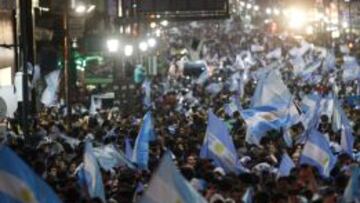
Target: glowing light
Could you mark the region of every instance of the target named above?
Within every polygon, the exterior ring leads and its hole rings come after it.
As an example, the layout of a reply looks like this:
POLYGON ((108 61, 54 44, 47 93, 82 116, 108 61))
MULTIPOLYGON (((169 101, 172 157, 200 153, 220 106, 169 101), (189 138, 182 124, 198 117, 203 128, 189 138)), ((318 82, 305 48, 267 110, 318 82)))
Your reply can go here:
POLYGON ((246 6, 247 9, 251 9, 252 8, 252 4, 248 3, 246 6))
POLYGON ((96 7, 95 5, 90 5, 86 12, 89 13, 93 11, 96 7))
POLYGON ((340 37, 340 33, 337 29, 335 32, 334 30, 331 34, 332 38, 335 38, 333 39, 338 38, 340 37))
POLYGON ((145 42, 140 42, 139 47, 139 48, 142 52, 146 52, 148 49, 148 44, 145 42))
POLYGON ((155 28, 156 27, 156 23, 155 22, 151 22, 150 25, 151 28, 155 28))
POLYGON ((305 12, 299 9, 293 8, 289 10, 289 27, 293 29, 299 29, 303 27, 307 21, 307 16, 305 12))
POLYGON ((150 47, 152 48, 156 46, 156 40, 154 38, 150 38, 150 40, 149 38, 147 42, 149 46, 150 47))
POLYGON ((267 8, 266 10, 266 14, 270 15, 272 12, 271 8, 267 8))
POLYGON ((126 57, 127 55, 127 57, 132 55, 134 50, 134 49, 132 45, 126 45, 124 48, 124 53, 126 57))
POLYGON ((254 8, 255 11, 259 11, 259 6, 257 5, 255 5, 254 8))
POLYGON ((75 9, 75 12, 81 14, 85 12, 86 10, 86 6, 82 4, 78 5, 75 9))
POLYGON ((109 52, 114 53, 112 52, 117 52, 119 48, 119 40, 117 39, 108 39, 106 43, 107 43, 107 47, 109 52))
POLYGON ((343 29, 344 28, 348 28, 349 26, 349 25, 345 20, 342 24, 343 29))
POLYGON ((163 22, 162 20, 160 24, 165 27, 168 26, 169 22, 167 20, 163 20, 163 22))
POLYGON ((312 35, 314 32, 314 30, 312 26, 308 26, 306 29, 306 33, 309 35, 312 35))

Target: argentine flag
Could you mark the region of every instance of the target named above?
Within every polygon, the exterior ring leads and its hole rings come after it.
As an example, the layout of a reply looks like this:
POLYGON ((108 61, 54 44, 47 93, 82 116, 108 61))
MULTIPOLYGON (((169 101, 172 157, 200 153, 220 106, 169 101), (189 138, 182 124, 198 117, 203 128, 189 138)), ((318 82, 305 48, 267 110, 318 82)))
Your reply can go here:
POLYGON ((91 198, 99 198, 103 201, 101 202, 106 202, 105 197, 105 192, 100 169, 96 158, 92 144, 90 142, 86 142, 85 147, 83 170, 86 185, 88 193, 89 194, 91 198))
POLYGON ((3 145, 0 149, 0 202, 13 203, 60 203, 61 201, 50 187, 39 177, 9 148, 3 145))
POLYGON ((333 155, 328 142, 324 135, 323 135, 319 132, 315 130, 312 130, 308 137, 308 139, 303 149, 302 154, 300 158, 300 164, 308 164, 317 168, 320 174, 325 177, 329 177, 330 173, 334 166, 336 162, 336 157, 333 155))
POLYGON ((282 156, 282 160, 281 160, 278 172, 278 177, 285 177, 289 176, 291 171, 295 166, 294 162, 293 161, 287 153, 284 153, 282 156))
POLYGON ((352 174, 350 178, 347 186, 345 189, 343 196, 343 202, 346 203, 359 203, 360 201, 360 167, 358 166, 354 166, 351 170, 351 174, 352 174))
POLYGON ((157 170, 150 181, 149 186, 145 193, 140 200, 139 203, 205 203, 207 202, 186 180, 180 173, 175 165, 172 160, 169 152, 165 153, 157 170))
POLYGON ((233 116, 233 115, 236 111, 240 113, 240 112, 242 109, 242 108, 239 97, 235 95, 234 95, 230 98, 230 102, 226 104, 225 103, 225 107, 224 109, 227 114, 227 115, 232 116, 233 116))
POLYGON ((145 80, 142 85, 143 90, 145 94, 144 96, 143 103, 143 104, 145 108, 146 109, 150 108, 152 106, 151 97, 151 82, 149 80, 145 80))
POLYGON ((144 169, 144 170, 148 169, 149 151, 149 142, 155 140, 155 137, 153 125, 151 114, 150 110, 144 117, 142 126, 135 142, 135 145, 133 151, 132 158, 132 162, 136 163, 140 169, 144 169))
POLYGON ((132 161, 128 160, 123 152, 118 150, 113 146, 115 145, 109 144, 111 145, 107 145, 96 148, 94 148, 94 153, 98 161, 100 166, 106 171, 111 171, 112 169, 125 166, 129 168, 133 169, 136 167, 130 162, 132 161))
POLYGON ((292 121, 295 122, 299 117, 299 112, 294 102, 293 101, 293 97, 287 87, 284 83, 278 70, 272 70, 262 76, 259 83, 256 88, 255 93, 252 99, 251 107, 257 107, 270 106, 278 109, 290 116, 292 121))
POLYGON ((241 114, 247 126, 247 130, 246 141, 249 143, 259 145, 261 139, 268 131, 273 130, 279 130, 283 127, 289 126, 289 120, 290 122, 289 116, 285 116, 284 112, 280 110, 270 106, 261 106, 263 107, 258 107, 241 111, 241 114))
POLYGON ((200 157, 204 159, 212 159, 215 165, 223 168, 227 172, 231 172, 238 173, 241 167, 237 164, 238 158, 234 144, 232 138, 229 133, 228 129, 225 123, 217 117, 213 112, 209 111, 208 116, 208 124, 204 140, 203 145, 200 152, 200 157))

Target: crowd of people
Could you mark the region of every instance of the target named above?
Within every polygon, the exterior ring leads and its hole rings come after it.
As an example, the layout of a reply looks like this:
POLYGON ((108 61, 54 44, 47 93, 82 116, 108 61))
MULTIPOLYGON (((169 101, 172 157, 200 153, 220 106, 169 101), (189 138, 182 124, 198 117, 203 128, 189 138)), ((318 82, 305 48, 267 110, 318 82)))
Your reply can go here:
MULTIPOLYGON (((107 202, 127 203, 140 201, 165 152, 170 151, 178 169, 195 190, 211 203, 249 202, 260 203, 276 203, 289 202, 293 203, 318 202, 328 203, 345 202, 344 193, 350 181, 352 169, 360 166, 360 105, 358 96, 360 89, 358 67, 350 67, 351 73, 347 75, 347 57, 353 56, 357 65, 357 47, 350 48, 344 43, 338 42, 326 47, 289 36, 257 32, 240 32, 233 21, 223 25, 201 27, 209 24, 194 24, 181 28, 177 27, 169 41, 169 50, 181 47, 186 48, 195 35, 199 40, 198 46, 188 48, 187 56, 178 57, 168 54, 172 73, 148 78, 151 92, 151 101, 137 111, 123 111, 117 107, 109 109, 98 109, 97 114, 92 114, 83 106, 74 107, 72 116, 68 119, 63 113, 63 109, 58 107, 46 108, 32 121, 30 135, 23 135, 18 119, 9 119, 7 129, 2 138, 2 142, 14 151, 40 176, 49 184, 63 202, 71 203, 86 202, 102 202, 101 198, 92 198, 79 181, 79 168, 84 161, 85 142, 90 142, 96 148, 112 145, 119 151, 128 152, 129 145, 134 148, 146 113, 151 112, 155 140, 150 140, 148 166, 145 170, 135 163, 118 165, 109 169, 100 168, 107 202), (250 140, 249 124, 244 117, 243 110, 254 108, 254 99, 260 91, 258 87, 269 88, 262 93, 271 97, 271 84, 265 83, 265 76, 276 70, 280 75, 278 83, 284 82, 292 96, 291 101, 297 107, 298 119, 289 126, 268 130, 255 142, 250 140), (234 145, 240 168, 237 172, 229 171, 208 157, 200 156, 205 138, 209 132, 209 111, 214 113, 226 125, 234 145), (313 136, 309 129, 319 131, 328 141, 336 162, 327 175, 322 174, 318 167, 300 161, 307 138, 313 136), (354 142, 350 152, 342 147, 343 128, 335 128, 335 108, 340 106, 349 122, 354 142), (207 68, 202 75, 196 76, 183 74, 180 61, 195 60, 201 59, 207 64, 207 68), (303 121, 310 118, 304 103, 306 96, 311 94, 317 95, 319 99, 329 101, 316 106, 321 114, 309 123, 303 121), (279 176, 279 170, 284 154, 288 154, 294 164, 288 174, 279 176), (235 108, 228 108, 234 98, 238 102, 235 108), (287 130, 290 134, 290 143, 284 135, 287 130)), ((272 90, 281 99, 281 90, 272 90)), ((128 161, 132 163, 131 157, 127 157, 128 161)), ((145 98, 150 95, 143 92, 145 98)))

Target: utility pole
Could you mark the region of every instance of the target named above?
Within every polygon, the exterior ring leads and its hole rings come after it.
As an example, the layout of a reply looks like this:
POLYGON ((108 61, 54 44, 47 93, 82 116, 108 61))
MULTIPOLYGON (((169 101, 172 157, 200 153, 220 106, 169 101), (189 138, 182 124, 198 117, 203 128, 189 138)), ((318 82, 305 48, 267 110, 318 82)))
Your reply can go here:
POLYGON ((28 109, 29 105, 29 101, 28 72, 28 67, 27 63, 32 61, 30 54, 32 48, 33 50, 32 44, 31 37, 30 33, 32 32, 32 24, 29 24, 27 19, 32 19, 32 1, 26 0, 20 0, 20 26, 21 36, 20 41, 22 53, 22 65, 23 77, 22 81, 23 89, 22 94, 23 92, 22 111, 22 129, 25 136, 28 136, 29 134, 28 117, 29 113, 28 109))
POLYGON ((70 84, 69 75, 69 36, 68 21, 69 15, 68 11, 69 7, 69 0, 65 0, 64 2, 63 19, 64 40, 63 48, 64 66, 64 70, 65 96, 66 110, 67 114, 67 118, 68 124, 70 124, 71 112, 70 92, 69 89, 70 84))

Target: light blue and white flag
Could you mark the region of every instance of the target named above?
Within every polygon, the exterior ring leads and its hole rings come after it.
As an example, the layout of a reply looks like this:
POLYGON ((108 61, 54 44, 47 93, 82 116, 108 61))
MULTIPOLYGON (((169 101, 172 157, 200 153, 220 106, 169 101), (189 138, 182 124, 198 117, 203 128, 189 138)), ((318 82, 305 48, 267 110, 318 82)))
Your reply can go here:
POLYGON ((348 183, 347 187, 345 189, 343 196, 343 202, 346 203, 359 203, 360 201, 360 167, 358 166, 353 166, 353 167, 351 170, 351 176, 348 183))
POLYGON ((140 200, 139 203, 166 203, 164 202, 173 203, 205 203, 207 202, 191 185, 181 174, 173 162, 171 157, 170 152, 165 153, 157 170, 150 181, 149 186, 145 193, 140 200))
POLYGON ((240 167, 238 164, 238 158, 232 137, 230 135, 227 127, 225 123, 216 116, 213 112, 209 111, 208 114, 208 124, 204 140, 203 145, 200 152, 200 157, 206 159, 204 158, 212 159, 215 165, 223 168, 225 172, 229 172, 240 173, 240 167))
POLYGON ((300 75, 303 77, 307 76, 311 74, 320 68, 322 64, 322 60, 319 59, 319 60, 314 61, 306 65, 306 66, 302 71, 301 69, 300 75))
POLYGON ((151 84, 150 80, 145 80, 142 85, 143 90, 145 94, 144 93, 143 104, 145 108, 146 109, 150 108, 152 106, 151 95, 151 84))
POLYGON ((290 116, 293 121, 297 120, 299 116, 299 113, 296 106, 293 101, 293 97, 292 95, 284 83, 278 70, 273 70, 268 73, 264 74, 256 88, 255 93, 252 99, 251 107, 257 107, 270 106, 280 110, 290 116))
POLYGON ((52 72, 45 76, 45 79, 47 86, 46 88, 42 94, 41 98, 41 102, 46 106, 49 107, 54 106, 56 105, 58 101, 57 92, 60 81, 60 70, 56 70, 52 72))
POLYGON ((282 159, 280 163, 278 173, 278 177, 285 177, 289 176, 292 169, 295 168, 295 165, 293 161, 287 153, 285 153, 282 155, 282 159))
POLYGON ((319 132, 315 130, 312 130, 308 137, 308 138, 302 152, 302 154, 300 158, 300 164, 308 164, 317 168, 319 172, 322 176, 329 177, 331 171, 335 165, 336 161, 336 157, 332 154, 329 143, 325 137, 324 135, 323 135, 319 132))
POLYGON ((251 203, 253 202, 254 190, 252 187, 248 187, 250 188, 247 188, 245 193, 244 194, 242 198, 242 202, 245 203, 251 203))
POLYGON ((270 52, 266 55, 266 59, 281 59, 282 55, 282 50, 279 46, 279 48, 277 48, 270 52))
POLYGON ((83 171, 86 185, 88 193, 91 198, 99 198, 105 203, 106 201, 105 196, 105 192, 102 178, 101 173, 95 154, 92 144, 90 142, 86 142, 85 145, 84 157, 83 164, 83 171))
POLYGON ((50 187, 38 176, 33 172, 29 166, 23 161, 9 148, 5 146, 1 146, 0 149, 0 202, 13 203, 60 203, 61 201, 50 187))
POLYGON ((213 96, 215 96, 220 93, 223 88, 223 84, 221 83, 213 83, 209 84, 206 88, 206 91, 210 93, 213 96))
POLYGON ((95 148, 94 149, 94 154, 97 159, 100 166, 106 171, 110 171, 114 169, 114 168, 123 167, 125 166, 129 168, 134 169, 135 167, 131 162, 130 160, 126 158, 124 153, 118 150, 112 145, 108 145, 103 146, 95 148))
POLYGON ((343 67, 343 80, 346 81, 350 81, 354 80, 359 79, 360 73, 360 67, 357 61, 356 57, 350 56, 344 56, 344 63, 342 69, 343 67))
POLYGON ((125 153, 126 157, 128 160, 132 160, 133 149, 132 147, 131 140, 129 138, 125 138, 125 153))
POLYGON ((247 127, 246 141, 251 144, 259 145, 262 137, 265 136, 266 132, 273 130, 279 130, 283 127, 288 127, 291 120, 290 117, 286 115, 286 113, 282 112, 288 109, 280 110, 270 106, 264 106, 248 109, 241 111, 241 114, 246 123, 247 127))
POLYGON ((143 121, 142 126, 135 142, 135 145, 133 151, 132 158, 132 162, 136 163, 139 169, 144 169, 144 170, 148 169, 149 151, 149 142, 155 140, 155 136, 153 124, 150 110, 144 117, 143 121))
POLYGON ((234 95, 230 98, 230 102, 226 104, 225 103, 225 107, 224 109, 227 114, 227 115, 232 116, 236 111, 240 113, 242 109, 242 108, 239 97, 240 96, 234 95))
POLYGON ((341 139, 340 143, 342 148, 345 152, 351 156, 353 156, 353 151, 354 139, 352 125, 351 127, 350 121, 347 117, 340 104, 340 102, 336 97, 334 100, 334 108, 332 118, 332 128, 335 132, 341 130, 341 139))

